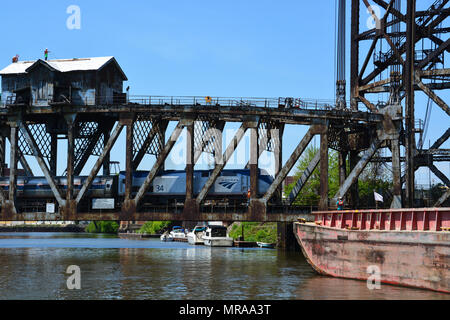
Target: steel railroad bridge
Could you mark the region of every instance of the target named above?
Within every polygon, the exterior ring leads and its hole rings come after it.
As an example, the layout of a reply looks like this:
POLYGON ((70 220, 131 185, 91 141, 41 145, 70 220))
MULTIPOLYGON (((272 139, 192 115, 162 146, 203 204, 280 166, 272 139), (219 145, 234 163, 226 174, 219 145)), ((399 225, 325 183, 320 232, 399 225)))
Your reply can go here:
MULTIPOLYGON (((209 103, 205 97, 149 97, 133 99, 119 105, 76 106, 59 104, 48 107, 38 107, 13 104, 0 111, 2 119, 2 138, 10 140, 10 187, 7 194, 1 191, 2 210, 0 220, 204 220, 295 221, 301 213, 309 213, 308 209, 291 206, 303 186, 300 182, 286 201, 280 201, 281 184, 316 134, 321 141, 320 157, 316 157, 302 178, 303 184, 322 159, 328 159, 328 146, 339 149, 344 144, 352 145, 360 151, 362 146, 370 147, 371 139, 378 139, 377 131, 384 132, 382 128, 386 114, 347 109, 339 110, 327 104, 290 98, 275 99, 237 98, 211 98, 209 103), (250 169, 250 185, 252 196, 249 204, 236 205, 216 204, 206 201, 208 192, 234 152, 247 131, 250 132, 250 160, 246 167, 250 169), (91 209, 86 203, 86 192, 103 165, 103 175, 109 175, 109 154, 123 129, 126 131, 125 151, 126 155, 126 168, 125 198, 120 208, 108 211, 91 209), (186 154, 186 202, 160 206, 144 201, 144 195, 157 173, 163 166, 171 150, 185 127, 187 131, 186 154), (56 213, 45 213, 45 204, 40 205, 43 211, 27 210, 17 203, 17 162, 21 163, 28 175, 33 175, 24 155, 34 156, 51 188, 58 209, 56 213), (275 180, 262 199, 255 196, 258 180, 258 159, 264 150, 272 152, 276 161, 275 180), (193 196, 193 169, 202 152, 213 153, 216 161, 213 172, 197 197, 193 196), (284 166, 281 158, 283 129, 286 124, 309 126, 308 130, 284 166), (68 155, 66 172, 68 180, 67 190, 60 190, 55 180, 57 155, 56 144, 59 134, 68 140, 68 155), (154 155, 156 160, 143 185, 137 190, 131 190, 132 171, 136 170, 146 153, 154 155), (90 155, 98 155, 97 160, 80 191, 74 192, 73 177, 79 175, 90 155), (222 132, 227 121, 241 124, 225 151, 222 150, 222 132), (165 144, 165 135, 169 121, 178 123, 165 144)), ((321 191, 323 198, 320 207, 324 209, 328 208, 328 190, 325 183, 321 191)), ((322 179, 328 182, 327 161, 322 161, 322 179)), ((387 138, 383 132, 381 139, 387 138)))
MULTIPOLYGON (((358 209, 357 179, 370 161, 392 162, 392 208, 412 208, 414 204, 415 170, 426 165, 449 188, 434 205, 441 206, 450 196, 450 179, 433 164, 438 161, 449 161, 449 150, 441 147, 450 137, 449 128, 427 149, 416 143, 416 135, 423 133, 416 126, 415 91, 421 91, 445 113, 442 121, 449 123, 450 109, 446 102, 437 95, 436 91, 450 88, 450 70, 445 65, 445 55, 450 52, 449 28, 444 24, 450 13, 449 0, 436 0, 427 8, 418 8, 415 0, 406 0, 406 8, 402 8, 400 0, 351 0, 351 14, 350 103, 345 102, 345 78, 338 78, 336 103, 329 104, 290 98, 271 99, 196 97, 143 97, 109 105, 99 103, 92 106, 56 101, 48 107, 10 103, 0 110, 0 165, 5 166, 5 142, 8 138, 11 146, 8 192, 0 192, 1 207, 0 220, 183 220, 266 221, 293 222, 303 213, 311 211, 293 206, 294 200, 316 167, 320 168, 320 195, 319 210, 327 210, 337 197, 346 196, 349 204, 358 209), (251 198, 248 205, 229 206, 208 201, 208 192, 236 149, 246 132, 250 133, 249 161, 251 198), (184 203, 162 206, 155 205, 143 198, 184 128, 187 130, 186 152, 186 194, 184 203), (123 130, 125 130, 126 177, 124 201, 116 210, 91 210, 87 204, 86 193, 101 167, 105 176, 109 174, 109 153, 123 130), (19 161, 29 176, 33 174, 24 156, 34 156, 52 191, 57 208, 55 214, 20 207, 17 201, 17 166, 19 161), (283 181, 315 136, 320 137, 320 150, 297 182, 291 194, 282 202, 280 195, 283 181), (264 150, 272 152, 275 160, 275 180, 262 198, 257 195, 259 157, 264 150), (214 170, 198 195, 193 195, 193 172, 195 164, 203 152, 213 154, 215 159, 214 170), (287 125, 308 126, 307 131, 286 162, 282 158, 282 136, 287 125), (67 139, 68 151, 66 175, 68 180, 67 190, 60 190, 55 181, 58 137, 67 139), (331 200, 328 196, 328 149, 339 151, 339 190, 331 200), (156 160, 139 190, 132 190, 132 172, 137 169, 145 154, 155 155, 156 160), (90 155, 98 157, 80 191, 74 191, 74 176, 79 175, 90 155), (222 132, 226 122, 240 123, 240 127, 226 149, 222 151, 222 132), (362 13, 367 10, 374 17, 375 28, 360 32, 360 27, 368 18, 362 13), (381 92, 389 93, 388 101, 375 104, 370 101, 370 96, 381 92), (383 17, 377 17, 371 5, 377 5, 384 9, 383 17), (177 123, 167 140, 166 133, 169 120, 177 123), (380 157, 376 152, 381 149, 389 149, 390 157, 380 157), (417 49, 421 41, 423 50, 417 49), (402 161, 406 167, 402 173, 402 161)), ((345 37, 340 37, 339 53, 345 54, 345 37)), ((345 66, 340 65, 340 74, 345 75, 345 66)), ((345 20, 345 10, 341 10, 341 18, 345 20)), ((340 0, 340 10, 345 4, 345 0, 340 0)), ((346 59, 336 59, 342 63, 346 59)))

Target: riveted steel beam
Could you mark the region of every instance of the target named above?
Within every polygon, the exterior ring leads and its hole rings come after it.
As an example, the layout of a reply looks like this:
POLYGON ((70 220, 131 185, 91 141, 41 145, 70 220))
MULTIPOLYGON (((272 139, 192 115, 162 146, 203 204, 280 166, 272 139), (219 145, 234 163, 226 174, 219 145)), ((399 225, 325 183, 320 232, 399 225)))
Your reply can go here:
POLYGON ((106 144, 107 139, 104 134, 112 129, 114 125, 114 122, 108 122, 103 121, 99 122, 95 131, 84 148, 78 152, 81 152, 81 156, 77 156, 78 160, 74 169, 74 175, 80 175, 81 172, 90 156, 91 156, 94 149, 98 143, 103 134, 105 139, 104 140, 106 144))
MULTIPOLYGON (((149 147, 156 136, 162 132, 165 132, 167 128, 168 122, 168 121, 161 120, 160 119, 158 124, 152 121, 152 126, 145 139, 142 145, 133 159, 132 166, 133 170, 137 170, 138 167, 145 155, 149 147)), ((158 121, 159 120, 154 120, 154 121, 158 121)))
POLYGON ((450 187, 438 200, 434 205, 434 207, 440 207, 450 196, 450 187))
POLYGON ((60 207, 65 207, 66 201, 62 198, 60 190, 53 177, 42 156, 41 152, 36 143, 28 128, 22 121, 18 121, 18 125, 22 134, 25 138, 32 151, 34 156, 38 163, 38 164, 42 171, 49 185, 56 200, 57 200, 60 207))
POLYGON ((428 166, 433 173, 448 187, 450 188, 450 182, 449 178, 447 178, 445 174, 440 171, 434 164, 429 164, 428 166))
POLYGON ((280 186, 297 161, 303 153, 315 134, 320 133, 321 126, 317 125, 312 125, 308 130, 287 161, 274 180, 269 188, 261 199, 261 201, 267 203, 273 196, 275 192, 280 186))
POLYGON ((308 166, 304 171, 301 176, 297 181, 294 187, 291 191, 287 198, 287 204, 291 206, 305 185, 315 169, 319 163, 321 155, 320 152, 317 152, 314 157, 311 161, 308 166))
POLYGON ((448 105, 438 96, 430 89, 425 85, 423 83, 420 79, 416 73, 416 82, 419 88, 428 96, 445 112, 450 116, 450 109, 448 105))
POLYGON ((450 138, 450 128, 446 130, 446 131, 441 137, 436 140, 430 148, 430 150, 437 149, 446 141, 450 138))
POLYGON ((215 167, 209 178, 198 195, 196 199, 197 204, 201 204, 205 198, 209 190, 215 182, 218 176, 236 149, 239 143, 243 137, 249 124, 244 122, 239 128, 234 136, 232 140, 229 144, 222 157, 216 161, 215 167))
POLYGON ((94 166, 91 170, 89 175, 85 181, 80 191, 77 195, 76 200, 77 205, 85 195, 87 190, 88 190, 101 167, 105 158, 107 154, 109 154, 112 148, 120 134, 124 126, 121 122, 118 122, 113 132, 110 136, 101 154, 98 158, 94 166))
POLYGON ((140 202, 143 198, 145 193, 150 186, 158 171, 161 166, 166 159, 175 144, 181 133, 184 127, 192 124, 192 120, 185 120, 187 121, 180 120, 171 135, 168 142, 165 144, 164 148, 159 156, 158 156, 156 161, 152 168, 149 172, 144 182, 140 187, 135 197, 131 203, 132 207, 125 206, 122 211, 128 214, 137 208, 140 202))
POLYGON ((369 162, 372 157, 378 149, 381 144, 382 140, 376 138, 370 145, 369 149, 365 150, 363 155, 348 176, 344 183, 340 187, 333 199, 335 201, 340 197, 344 197, 350 188, 352 184, 356 181, 363 170, 369 162))

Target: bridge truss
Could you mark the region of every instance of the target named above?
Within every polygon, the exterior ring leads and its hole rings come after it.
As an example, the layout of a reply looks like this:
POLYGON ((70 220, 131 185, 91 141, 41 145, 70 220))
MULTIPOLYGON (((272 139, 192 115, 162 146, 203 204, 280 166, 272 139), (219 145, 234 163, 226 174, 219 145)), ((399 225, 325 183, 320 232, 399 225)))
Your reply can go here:
MULTIPOLYGON (((449 88, 448 69, 440 68, 443 53, 448 51, 449 40, 440 38, 449 31, 440 26, 450 12, 446 0, 437 1, 427 10, 417 12, 414 0, 408 1, 406 9, 402 11, 395 0, 387 2, 380 0, 372 1, 386 10, 382 18, 376 17, 377 28, 359 33, 361 2, 370 10, 371 6, 368 0, 352 0, 351 35, 351 106, 337 107, 322 103, 290 98, 262 99, 200 97, 140 97, 123 104, 88 106, 62 104, 46 107, 12 104, 0 111, 0 165, 6 165, 5 141, 10 140, 9 171, 9 188, 0 192, 1 209, 0 220, 120 220, 124 221, 169 220, 277 221, 282 222, 296 221, 303 209, 292 204, 316 167, 320 167, 320 210, 327 210, 337 197, 348 196, 348 203, 358 206, 357 180, 370 161, 388 161, 392 163, 393 195, 392 207, 413 207, 414 174, 418 167, 426 165, 450 187, 449 179, 432 164, 436 161, 448 161, 448 150, 439 149, 450 136, 450 128, 427 150, 416 147, 415 136, 414 90, 421 90, 450 116, 450 108, 434 91, 449 88), (250 136, 249 164, 251 197, 249 203, 229 205, 208 200, 208 192, 236 150, 239 143, 248 131, 250 136), (145 195, 184 129, 187 133, 186 146, 186 194, 184 202, 156 205, 145 195), (125 195, 113 210, 94 210, 85 195, 102 167, 104 175, 109 175, 110 151, 125 130, 125 195), (46 212, 45 204, 33 204, 25 206, 17 201, 17 170, 19 161, 28 176, 33 174, 25 156, 34 156, 51 189, 56 207, 55 213, 46 212), (320 151, 312 160, 285 201, 281 199, 281 189, 284 180, 315 136, 320 138, 320 151), (272 152, 275 160, 275 179, 263 197, 257 196, 259 158, 264 150, 272 152), (194 167, 203 152, 214 155, 213 170, 200 192, 194 196, 194 167), (282 158, 284 127, 288 125, 308 126, 308 130, 285 163, 282 158), (328 196, 328 149, 339 151, 340 188, 331 200, 328 196), (67 139, 67 188, 61 190, 56 181, 57 139, 67 139), (147 153, 156 159, 144 182, 136 191, 132 187, 133 171, 137 169, 147 153), (79 191, 74 189, 74 177, 80 174, 90 156, 97 156, 96 161, 79 191), (240 123, 240 127, 226 148, 222 151, 222 137, 226 122, 240 123), (368 94, 390 92, 389 101, 375 105, 368 98, 368 94), (415 44, 423 38, 431 39, 437 45, 418 54, 415 44), (371 46, 365 54, 364 64, 360 65, 363 41, 371 41, 371 46), (381 38, 389 44, 388 51, 374 52, 381 38), (388 148, 392 156, 381 158, 375 154, 382 148, 388 148), (175 128, 168 133, 168 122, 176 122, 175 128), (402 194, 402 183, 406 184, 406 195, 402 194), (389 71, 389 77, 376 79, 389 71), (405 173, 401 169, 402 160, 406 165, 405 173), (407 151, 401 156, 401 145, 407 151), (368 71, 371 64, 374 71, 368 71)), ((441 205, 450 195, 447 191, 435 206, 441 205)))

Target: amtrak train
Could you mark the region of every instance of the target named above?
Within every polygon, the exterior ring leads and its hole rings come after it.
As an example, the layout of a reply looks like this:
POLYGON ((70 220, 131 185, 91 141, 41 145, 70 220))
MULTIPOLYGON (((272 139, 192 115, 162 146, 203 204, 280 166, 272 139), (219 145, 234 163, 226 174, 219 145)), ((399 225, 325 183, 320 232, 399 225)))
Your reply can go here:
MULTIPOLYGON (((145 195, 151 203, 168 203, 174 199, 183 200, 185 196, 186 172, 175 170, 161 171, 153 180, 145 195)), ((207 199, 216 199, 243 200, 247 198, 247 192, 250 187, 250 171, 246 169, 230 169, 222 171, 208 193, 207 199)), ((122 202, 125 192, 125 171, 121 171, 118 175, 104 176, 97 176, 93 181, 85 196, 88 199, 114 199, 115 207, 122 202)), ((45 177, 30 177, 18 176, 17 181, 17 198, 20 203, 20 199, 53 199, 53 193, 45 177)), ((213 170, 195 170, 194 175, 194 196, 198 195, 208 179, 213 170)), ((259 169, 258 195, 262 195, 266 192, 273 181, 273 177, 264 169, 259 169)), ((136 194, 148 175, 149 171, 134 171, 132 182, 132 193, 136 194)), ((88 176, 75 176, 74 181, 74 195, 76 196, 88 176)), ((67 190, 67 177, 55 177, 55 182, 63 193, 67 190)), ((9 177, 0 177, 0 186, 6 193, 9 188, 9 177)))

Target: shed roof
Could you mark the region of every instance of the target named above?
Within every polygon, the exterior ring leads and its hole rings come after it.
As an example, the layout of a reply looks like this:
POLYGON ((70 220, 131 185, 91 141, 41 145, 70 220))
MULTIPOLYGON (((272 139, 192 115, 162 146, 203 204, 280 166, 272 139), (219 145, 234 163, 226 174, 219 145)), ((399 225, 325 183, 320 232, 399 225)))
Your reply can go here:
POLYGON ((82 58, 67 59, 63 59, 51 60, 45 61, 40 59, 36 61, 20 61, 16 63, 12 63, 4 69, 0 71, 0 75, 20 74, 24 74, 28 72, 28 70, 36 64, 41 63, 47 64, 51 69, 54 69, 60 72, 87 71, 99 71, 108 64, 112 62, 115 63, 122 75, 124 80, 128 80, 122 69, 113 56, 106 57, 82 58))

